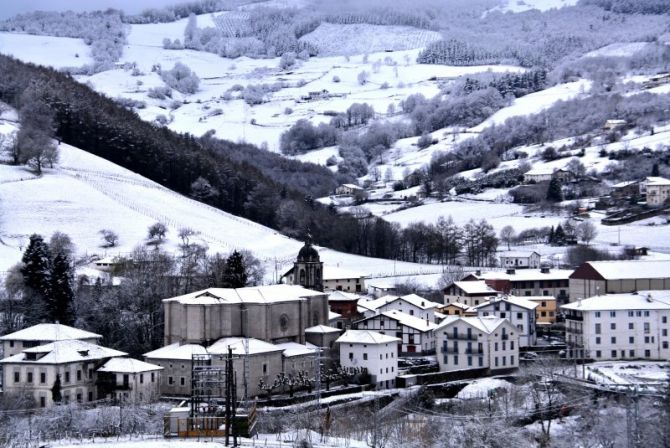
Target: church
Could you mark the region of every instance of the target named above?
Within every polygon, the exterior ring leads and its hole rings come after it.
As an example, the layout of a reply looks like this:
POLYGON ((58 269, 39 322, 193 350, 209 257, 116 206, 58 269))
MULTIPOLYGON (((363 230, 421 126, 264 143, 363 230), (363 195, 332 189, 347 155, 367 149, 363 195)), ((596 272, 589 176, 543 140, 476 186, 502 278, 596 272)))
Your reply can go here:
POLYGON ((308 289, 324 292, 323 262, 320 261, 320 257, 317 250, 313 247, 310 234, 308 233, 304 246, 300 250, 296 261, 293 267, 282 276, 282 281, 289 285, 298 285, 308 289))

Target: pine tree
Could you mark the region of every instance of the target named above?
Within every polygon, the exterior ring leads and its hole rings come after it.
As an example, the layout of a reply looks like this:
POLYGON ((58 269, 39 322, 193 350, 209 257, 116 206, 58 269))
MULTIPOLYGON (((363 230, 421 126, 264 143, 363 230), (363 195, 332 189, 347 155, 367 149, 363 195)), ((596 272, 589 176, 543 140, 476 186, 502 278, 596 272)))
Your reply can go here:
POLYGON ((23 277, 25 289, 24 294, 24 317, 26 325, 33 325, 40 322, 48 317, 48 305, 47 300, 50 294, 51 282, 51 256, 49 248, 40 235, 34 234, 30 238, 30 242, 23 255, 21 273, 23 277))
POLYGON ((566 235, 560 223, 556 228, 553 238, 553 244, 560 245, 564 244, 565 243, 566 235))
POLYGON ((551 226, 547 242, 551 245, 554 244, 555 236, 555 231, 553 226, 551 226))
POLYGON ((227 259, 223 277, 224 287, 233 288, 240 288, 246 286, 247 282, 247 275, 242 254, 235 250, 227 259))
POLYGON ((54 260, 51 275, 51 293, 48 301, 50 317, 52 321, 57 321, 66 325, 72 325, 75 319, 73 306, 74 298, 72 269, 67 256, 62 253, 58 253, 54 260))
POLYGON ((652 167, 651 176, 656 177, 660 176, 659 165, 658 163, 654 163, 652 167))
POLYGON ((563 196, 561 187, 560 183, 557 178, 553 177, 550 181, 547 192, 546 199, 551 202, 559 202, 563 200, 563 196))

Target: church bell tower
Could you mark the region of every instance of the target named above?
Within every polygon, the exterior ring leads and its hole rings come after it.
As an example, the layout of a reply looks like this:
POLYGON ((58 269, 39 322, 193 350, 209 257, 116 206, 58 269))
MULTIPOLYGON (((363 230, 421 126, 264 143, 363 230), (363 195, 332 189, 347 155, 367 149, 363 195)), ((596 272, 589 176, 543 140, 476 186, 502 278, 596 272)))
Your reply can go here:
POLYGON ((312 290, 320 291, 324 291, 323 280, 323 264, 316 249, 312 245, 312 236, 307 232, 305 243, 298 254, 297 261, 295 262, 293 271, 294 279, 293 283, 312 290))

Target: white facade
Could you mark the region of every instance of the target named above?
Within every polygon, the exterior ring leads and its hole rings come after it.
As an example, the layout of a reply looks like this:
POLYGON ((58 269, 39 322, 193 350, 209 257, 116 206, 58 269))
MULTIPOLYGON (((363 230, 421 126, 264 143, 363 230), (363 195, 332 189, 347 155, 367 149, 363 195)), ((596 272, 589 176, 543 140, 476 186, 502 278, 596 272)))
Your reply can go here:
POLYGON ((505 319, 493 317, 461 317, 449 316, 435 331, 438 350, 438 363, 441 371, 449 371, 483 369, 489 369, 489 371, 504 370, 518 368, 518 361, 519 337, 513 326, 505 319))
POLYGON ((500 254, 501 267, 505 268, 524 269, 539 269, 540 267, 541 257, 539 253, 535 252, 524 252, 509 251, 500 254))
POLYGON ((670 291, 647 291, 636 293, 602 295, 564 305, 562 309, 566 314, 566 340, 569 357, 593 359, 597 361, 604 360, 650 359, 667 361, 670 357, 670 338, 667 334, 670 330, 670 291))
POLYGON ((365 368, 372 378, 372 382, 380 389, 395 387, 395 379, 398 373, 398 345, 400 339, 372 331, 358 330, 348 330, 337 340, 340 350, 340 363, 342 367, 350 367, 365 368))
POLYGON ((670 203, 670 180, 659 177, 649 177, 643 184, 645 185, 646 195, 646 200, 648 205, 654 207, 659 207, 670 203))
POLYGON ((455 303, 460 303, 471 307, 476 306, 487 301, 493 296, 497 296, 499 292, 489 286, 485 280, 471 280, 469 281, 457 281, 448 286, 443 290, 444 296, 444 301, 446 304, 455 303))
POLYGON ((358 304, 360 312, 367 318, 383 312, 396 310, 421 319, 435 322, 435 310, 441 305, 423 298, 415 294, 410 294, 401 297, 388 295, 369 301, 360 300, 358 304))
POLYGON ((3 355, 7 357, 21 352, 25 349, 47 344, 55 341, 75 339, 84 341, 96 345, 102 336, 97 334, 60 324, 50 324, 46 323, 35 325, 31 327, 0 337, 3 347, 3 355))
POLYGON ((435 342, 434 331, 437 326, 433 321, 419 318, 400 311, 393 310, 384 312, 380 314, 362 320, 355 323, 356 329, 363 330, 372 330, 384 334, 393 335, 400 339, 400 354, 409 355, 415 354, 420 355, 431 354, 435 352, 435 342))
POLYGON ((475 307, 478 316, 483 317, 492 316, 507 319, 516 329, 519 336, 519 345, 522 347, 535 346, 537 337, 536 330, 536 315, 535 310, 538 306, 538 303, 532 302, 521 297, 507 296, 495 298, 488 302, 475 307))
POLYGON ((156 365, 129 358, 112 358, 97 370, 99 387, 100 390, 100 384, 105 384, 107 390, 100 391, 100 395, 104 394, 113 399, 136 403, 152 401, 158 398, 160 394, 161 374, 163 367, 156 365))

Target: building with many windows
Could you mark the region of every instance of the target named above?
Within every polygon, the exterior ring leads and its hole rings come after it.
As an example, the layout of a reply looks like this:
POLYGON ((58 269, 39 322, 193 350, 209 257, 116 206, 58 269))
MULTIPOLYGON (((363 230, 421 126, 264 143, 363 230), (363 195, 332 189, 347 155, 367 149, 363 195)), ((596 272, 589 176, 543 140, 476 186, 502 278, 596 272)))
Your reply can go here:
POLYGON ((401 355, 422 355, 433 354, 435 351, 435 343, 434 330, 438 325, 432 321, 419 318, 397 310, 385 311, 377 315, 355 322, 355 328, 361 330, 373 330, 383 334, 393 335, 400 339, 400 343, 399 348, 401 355))
POLYGON ((47 344, 55 341, 76 339, 96 345, 103 336, 97 334, 60 324, 42 323, 0 337, 0 341, 2 341, 3 355, 7 357, 21 352, 25 349, 47 344))
POLYGON ((395 379, 398 373, 398 350, 399 338, 367 330, 347 330, 337 341, 340 352, 340 363, 342 367, 350 367, 365 368, 372 378, 372 383, 379 389, 395 388, 395 379))
POLYGON ((472 307, 488 301, 490 298, 499 294, 499 292, 488 285, 486 281, 482 280, 471 280, 467 281, 457 281, 445 287, 443 291, 445 304, 460 303, 472 307))
POLYGON ((561 307, 565 314, 567 355, 574 358, 601 360, 649 359, 667 361, 670 356, 670 337, 667 333, 670 329, 670 291, 647 291, 634 293, 603 295, 577 301, 561 307))
POLYGON ((519 346, 524 347, 535 346, 537 341, 535 309, 539 306, 535 302, 527 300, 523 297, 511 296, 499 296, 490 300, 473 308, 480 317, 494 316, 509 320, 512 325, 516 328, 519 338, 519 346))
POLYGON ((435 322, 435 312, 440 305, 439 304, 423 298, 415 294, 409 294, 404 296, 395 296, 387 295, 374 300, 361 300, 358 302, 359 312, 366 318, 382 312, 396 310, 427 321, 435 322))
POLYGON ((508 251, 506 252, 502 252, 500 256, 500 264, 503 268, 526 269, 539 269, 540 267, 541 258, 540 254, 534 251, 527 252, 519 251, 508 251))
POLYGON ((492 372, 518 368, 519 337, 515 327, 506 319, 491 316, 485 317, 461 317, 449 316, 435 329, 436 343, 438 350, 438 363, 441 371, 448 371, 482 369, 492 372))
POLYGON ((156 400, 160 395, 161 374, 164 367, 129 358, 114 357, 97 369, 98 399, 107 398, 136 403, 156 400))
POLYGON ((462 281, 480 280, 484 280, 488 286, 501 293, 519 296, 548 296, 555 297, 559 303, 566 303, 570 297, 570 277, 573 272, 572 270, 567 270, 544 268, 538 269, 508 269, 505 271, 478 272, 467 275, 462 281))
POLYGON ((538 305, 536 309, 536 325, 550 325, 556 323, 557 311, 556 298, 549 296, 528 296, 523 298, 538 305))

